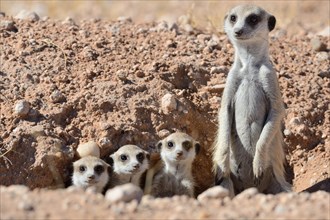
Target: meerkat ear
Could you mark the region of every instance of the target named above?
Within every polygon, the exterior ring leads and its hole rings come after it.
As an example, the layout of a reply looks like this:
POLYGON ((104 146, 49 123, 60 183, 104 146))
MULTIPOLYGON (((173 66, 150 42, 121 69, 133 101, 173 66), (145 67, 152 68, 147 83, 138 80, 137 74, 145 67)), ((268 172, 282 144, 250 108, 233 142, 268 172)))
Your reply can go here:
POLYGON ((196 155, 198 155, 200 151, 201 147, 201 146, 199 142, 196 142, 195 145, 195 149, 196 155))
POLYGON ((275 27, 276 22, 276 18, 275 17, 271 15, 268 19, 268 27, 269 31, 272 31, 275 27))
POLYGON ((112 168, 114 164, 114 162, 113 155, 110 155, 108 161, 109 164, 112 168))
POLYGON ((149 162, 150 160, 150 153, 146 151, 145 150, 145 155, 148 160, 149 162))
POLYGON ((162 145, 162 141, 159 141, 156 145, 158 151, 160 152, 161 150, 162 145))

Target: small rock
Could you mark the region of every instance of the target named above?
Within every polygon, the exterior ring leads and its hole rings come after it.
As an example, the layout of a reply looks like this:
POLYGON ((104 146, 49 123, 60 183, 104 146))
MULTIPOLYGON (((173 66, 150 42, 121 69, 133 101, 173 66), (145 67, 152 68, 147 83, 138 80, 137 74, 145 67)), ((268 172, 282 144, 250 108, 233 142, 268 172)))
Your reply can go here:
POLYGON ((105 197, 107 200, 114 203, 125 202, 127 203, 135 200, 139 203, 141 200, 143 196, 143 191, 137 186, 131 183, 129 183, 127 184, 121 185, 107 191, 105 197))
POLYGON ((131 17, 121 16, 117 18, 117 21, 125 23, 131 23, 132 22, 132 18, 131 17))
POLYGON ((100 149, 99 145, 95 142, 93 141, 89 141, 89 142, 78 145, 77 149, 77 153, 80 158, 88 156, 93 156, 99 158, 100 158, 100 149))
POLYGON ((212 67, 210 71, 210 74, 224 73, 227 74, 229 70, 228 69, 227 67, 223 66, 220 66, 216 67, 212 67))
POLYGON ((66 99, 64 95, 58 90, 55 90, 55 92, 54 90, 50 96, 50 98, 53 103, 57 103, 64 102, 66 99))
POLYGON ((194 30, 192 26, 190 24, 186 24, 182 26, 183 30, 187 32, 189 34, 193 34, 194 30))
POLYGON ((170 131, 167 130, 167 129, 163 129, 159 131, 158 134, 159 138, 163 139, 164 138, 168 136, 169 134, 170 136, 170 131))
POLYGON ((30 130, 31 135, 35 138, 39 137, 40 136, 44 136, 45 134, 45 133, 44 129, 42 125, 36 125, 38 126, 33 126, 30 130))
POLYGON ((320 38, 318 37, 314 37, 316 38, 311 39, 311 45, 313 50, 318 52, 321 51, 325 51, 327 48, 326 44, 322 42, 320 38))
POLYGON ((69 17, 68 17, 61 23, 63 24, 72 25, 70 26, 75 26, 76 24, 73 18, 69 17))
POLYGON ((329 58, 329 53, 324 51, 320 52, 319 51, 316 55, 316 59, 320 62, 324 61, 329 60, 330 56, 329 58))
POLYGON ((169 29, 168 26, 167 22, 163 21, 162 21, 157 25, 156 30, 158 32, 163 32, 168 30, 169 29))
POLYGON ((28 211, 32 211, 34 210, 34 206, 33 205, 30 201, 25 201, 23 200, 19 202, 18 207, 20 210, 28 211))
POLYGON ((34 21, 39 21, 40 18, 39 17, 35 12, 31 12, 24 10, 20 11, 15 17, 17 19, 27 20, 34 21))
POLYGON ((328 37, 330 36, 330 26, 327 27, 321 31, 316 34, 318 35, 328 37))
POLYGON ((127 74, 128 76, 127 72, 126 72, 123 70, 118 70, 116 73, 117 78, 122 81, 126 81, 127 79, 127 74))
POLYGON ((318 73, 318 77, 319 76, 322 78, 330 78, 330 71, 324 71, 326 72, 322 72, 318 73))
POLYGON ((197 200, 201 202, 208 201, 210 199, 224 199, 225 197, 229 197, 229 191, 223 187, 221 186, 215 186, 213 187, 208 189, 201 194, 197 197, 197 200))
POLYGON ((0 23, 0 29, 3 30, 15 32, 19 31, 18 30, 15 26, 14 24, 16 24, 12 21, 6 20, 2 20, 0 23))
POLYGON ((14 110, 15 114, 16 114, 21 117, 23 117, 27 116, 30 110, 30 103, 24 100, 22 100, 18 101, 15 105, 14 110))
POLYGON ((220 43, 219 39, 216 35, 212 35, 212 38, 208 41, 207 46, 212 49, 218 49, 220 48, 219 43, 220 43))
POLYGON ((220 85, 209 86, 205 89, 208 89, 206 90, 212 93, 222 93, 225 88, 225 84, 218 84, 220 85))
POLYGON ((249 188, 245 190, 239 194, 235 197, 234 196, 235 201, 237 198, 237 200, 244 199, 249 199, 258 194, 259 193, 257 188, 253 187, 252 187, 250 188, 249 188))
POLYGON ((99 143, 102 148, 106 147, 110 147, 112 144, 111 140, 107 137, 102 137, 99 141, 99 143))
POLYGON ((161 108, 164 113, 164 114, 168 114, 172 111, 177 109, 177 101, 174 95, 169 93, 167 94, 162 97, 161 104, 161 108))
POLYGON ((140 78, 142 78, 146 75, 145 74, 143 71, 139 70, 136 72, 136 76, 140 78))

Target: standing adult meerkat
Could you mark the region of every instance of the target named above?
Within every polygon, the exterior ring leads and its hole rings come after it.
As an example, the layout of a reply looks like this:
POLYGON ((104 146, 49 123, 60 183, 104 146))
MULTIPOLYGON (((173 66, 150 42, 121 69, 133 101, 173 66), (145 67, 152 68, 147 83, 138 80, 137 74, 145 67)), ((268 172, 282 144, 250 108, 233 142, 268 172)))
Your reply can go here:
POLYGON ((77 187, 84 189, 84 190, 90 187, 94 187, 96 191, 96 192, 101 193, 105 190, 109 180, 109 176, 108 169, 110 167, 107 163, 100 159, 96 157, 92 156, 87 156, 78 160, 73 163, 73 167, 72 184, 77 187))
POLYGON ((176 195, 187 195, 194 198, 194 189, 195 185, 192 173, 192 164, 194 160, 200 149, 200 144, 187 134, 179 132, 177 132, 170 135, 164 139, 158 142, 157 146, 160 150, 161 157, 162 161, 162 166, 159 170, 154 176, 150 194, 156 197, 168 197, 176 195))
POLYGON ((285 112, 276 74, 269 57, 269 50, 268 33, 274 29, 276 21, 275 17, 271 15, 261 8, 253 5, 241 5, 234 8, 226 15, 224 29, 235 49, 235 59, 232 67, 228 75, 226 84, 222 98, 218 119, 219 127, 215 143, 213 159, 215 167, 217 185, 221 185, 230 190, 232 196, 249 187, 257 187, 260 192, 275 193, 291 190, 291 186, 285 180, 283 141, 281 125, 285 112))
POLYGON ((111 177, 110 188, 127 183, 132 183, 139 187, 143 188, 144 180, 145 180, 144 175, 146 171, 149 167, 149 161, 150 157, 148 152, 135 145, 125 145, 120 147, 117 151, 110 156, 110 165, 114 168, 111 177))

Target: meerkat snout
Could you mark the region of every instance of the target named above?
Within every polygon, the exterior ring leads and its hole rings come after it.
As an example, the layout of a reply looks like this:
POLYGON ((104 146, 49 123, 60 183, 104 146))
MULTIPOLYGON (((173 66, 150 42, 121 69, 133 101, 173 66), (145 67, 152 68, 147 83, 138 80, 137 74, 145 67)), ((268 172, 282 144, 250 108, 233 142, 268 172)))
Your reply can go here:
POLYGON ((266 38, 267 34, 275 28, 276 19, 273 15, 269 14, 264 10, 262 8, 251 5, 241 5, 232 9, 225 17, 225 31, 229 37, 233 41, 237 41, 256 40, 256 37, 266 38))

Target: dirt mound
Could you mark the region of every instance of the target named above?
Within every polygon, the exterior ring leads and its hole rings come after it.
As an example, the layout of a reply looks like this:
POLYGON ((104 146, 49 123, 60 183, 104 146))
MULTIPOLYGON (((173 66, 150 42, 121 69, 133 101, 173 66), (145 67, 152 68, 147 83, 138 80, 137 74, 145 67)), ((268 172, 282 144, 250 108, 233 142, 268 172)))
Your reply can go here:
MULTIPOLYGON (((124 144, 134 143, 151 152, 155 152, 155 145, 158 140, 176 130, 186 132, 201 143, 202 150, 194 164, 194 175, 198 185, 197 195, 213 184, 213 176, 211 172, 211 160, 212 146, 217 126, 217 114, 226 77, 233 60, 233 49, 223 32, 216 35, 163 22, 159 23, 137 24, 128 19, 112 22, 97 19, 78 22, 72 20, 58 21, 33 17, 24 20, 7 17, 0 17, 1 27, 0 104, 1 110, 0 133, 0 185, 23 184, 33 189, 41 187, 52 188, 62 188, 70 184, 70 166, 75 157, 74 152, 79 143, 94 139, 101 147, 101 157, 106 160, 109 155, 124 144)), ((315 39, 326 45, 316 49, 310 41, 316 36, 304 34, 288 38, 282 30, 277 30, 271 33, 270 44, 271 58, 278 72, 280 86, 286 106, 287 116, 284 122, 285 145, 288 164, 288 179, 292 181, 296 191, 301 191, 329 178, 330 138, 330 117, 329 41, 322 37, 315 39)))

